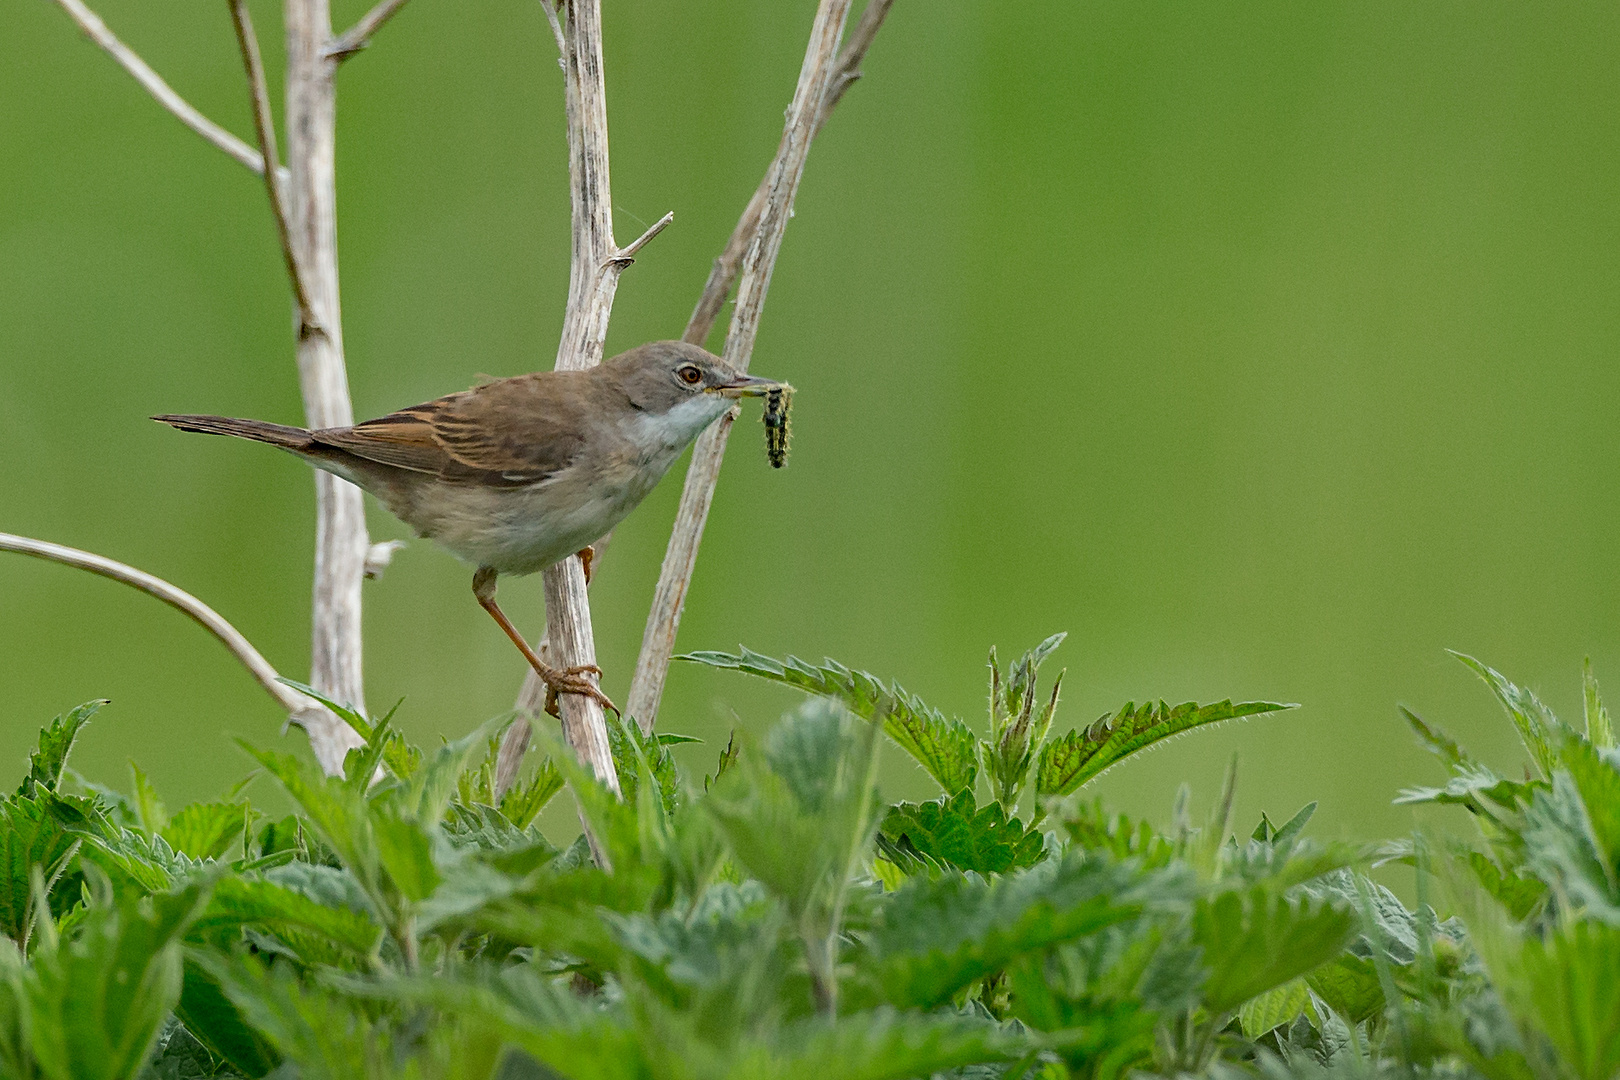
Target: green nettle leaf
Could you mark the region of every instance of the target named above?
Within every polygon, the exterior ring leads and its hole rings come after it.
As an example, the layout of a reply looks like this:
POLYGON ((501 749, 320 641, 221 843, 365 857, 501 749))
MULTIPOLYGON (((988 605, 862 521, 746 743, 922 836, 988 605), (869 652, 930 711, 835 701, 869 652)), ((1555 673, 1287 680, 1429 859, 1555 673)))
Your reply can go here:
POLYGON ((696 652, 675 658, 740 671, 839 701, 859 717, 881 725, 885 733, 912 756, 938 782, 947 794, 972 787, 977 774, 977 740, 966 724, 931 707, 896 684, 885 684, 868 673, 850 669, 829 659, 819 668, 791 655, 781 662, 741 647, 740 653, 696 652))
MULTIPOLYGON (((258 925, 271 930, 294 929, 316 933, 362 957, 371 956, 381 941, 384 929, 366 913, 350 907, 341 893, 327 893, 336 903, 321 903, 300 890, 259 875, 222 877, 216 884, 208 904, 191 926, 190 939, 202 941, 218 935, 221 945, 233 945, 243 925, 258 925)), ((307 880, 309 871, 340 871, 306 865, 299 876, 307 880)))
POLYGON ((25 797, 32 796, 39 787, 52 791, 57 790, 67 758, 80 731, 99 710, 109 702, 105 698, 88 702, 54 718, 46 728, 41 731, 38 749, 30 754, 29 771, 17 793, 25 797))
MULTIPOLYGON (((38 800, 17 795, 0 800, 0 930, 14 940, 21 941, 26 932, 32 911, 31 868, 38 865, 48 881, 74 849, 77 841, 38 800)), ((49 790, 41 782, 36 789, 47 795, 49 790)))
POLYGON ((1444 788, 1418 788, 1404 789, 1394 802, 1398 805, 1426 803, 1461 805, 1488 817, 1495 817, 1492 806, 1516 813, 1528 805, 1534 792, 1548 787, 1544 781, 1521 782, 1504 779, 1483 765, 1465 764, 1454 767, 1454 775, 1444 788))
POLYGON ((803 1080, 807 1077, 836 1077, 840 1080, 899 1080, 934 1075, 959 1066, 1011 1060, 1031 1050, 1032 1043, 985 1021, 963 1016, 915 1016, 880 1009, 838 1017, 837 1021, 809 1020, 790 1025, 770 1040, 749 1040, 728 1053, 729 1061, 712 1075, 725 1080, 803 1080))
POLYGON ((1611 749, 1616 746, 1616 735, 1613 723, 1601 700, 1597 681, 1592 673, 1589 659, 1584 663, 1583 680, 1587 740, 1599 750, 1611 749))
POLYGON ((516 782, 501 798, 498 809, 505 818, 520 829, 528 827, 545 807, 564 787, 563 776, 547 757, 542 760, 528 779, 516 782))
POLYGON ((1544 778, 1550 779, 1556 766, 1555 746, 1562 734, 1568 730, 1533 693, 1517 686, 1493 669, 1474 658, 1457 652, 1451 654, 1476 673, 1484 681, 1501 703, 1518 730, 1525 747, 1544 778))
POLYGON ((430 896, 443 880, 434 858, 431 839, 417 821, 381 810, 372 816, 372 833, 381 864, 404 897, 410 901, 419 902, 430 896))
POLYGON ((1245 891, 1226 890, 1198 901, 1193 912, 1193 939, 1203 950, 1203 961, 1210 973, 1203 990, 1205 1005, 1217 1015, 1236 1008, 1250 999, 1310 971, 1340 953, 1354 933, 1355 917, 1349 908, 1306 898, 1290 899, 1262 885, 1245 891))
POLYGON ((242 843, 251 810, 246 802, 236 803, 193 803, 173 816, 161 830, 161 834, 173 849, 195 859, 219 859, 233 846, 242 843))
POLYGON ((1443 760, 1451 768, 1473 764, 1468 752, 1452 739, 1442 730, 1427 723, 1413 711, 1403 706, 1399 706, 1399 711, 1425 746, 1443 760))
POLYGON ((1310 988, 1342 1019, 1351 1024, 1357 1024, 1381 1013, 1385 1004, 1385 995, 1374 961, 1347 952, 1309 973, 1306 978, 1310 988))
POLYGON ((197 957, 211 954, 193 952, 187 956, 181 993, 174 1013, 192 1035, 206 1047, 211 1054, 247 1077, 262 1077, 280 1064, 280 1057, 261 1034, 252 1028, 215 979, 200 964, 197 957))
POLYGON ((1309 990, 1304 979, 1297 978, 1245 1002, 1239 1010, 1239 1023, 1246 1038, 1255 1039, 1283 1025, 1291 1022, 1303 1014, 1309 1001, 1309 990))
POLYGON ((1620 899, 1620 808, 1620 770, 1588 741, 1571 736, 1557 749, 1560 762, 1571 778, 1578 793, 1584 810, 1588 836, 1602 865, 1606 868, 1612 892, 1620 899))
POLYGON ((26 983, 29 1006, 29 1041, 40 1071, 55 1080, 123 1080, 133 1075, 147 1057, 168 1014, 179 997, 182 978, 181 937, 206 900, 203 885, 195 883, 177 892, 124 900, 115 907, 93 908, 87 913, 72 941, 47 941, 36 951, 26 983))
POLYGON ((981 874, 1002 873, 1036 864, 1045 856, 1044 838, 1038 829, 1025 827, 1017 818, 1007 819, 998 801, 977 809, 972 791, 966 789, 953 798, 920 803, 900 803, 890 808, 881 825, 877 844, 887 859, 910 873, 926 862, 981 874))
POLYGON ((1037 765, 1036 796, 1066 796, 1132 754, 1162 740, 1205 725, 1296 708, 1293 704, 1265 702, 1234 703, 1229 700, 1203 706, 1191 702, 1172 707, 1162 703, 1126 704, 1115 714, 1105 715, 1086 728, 1074 730, 1043 745, 1037 765))
POLYGON ((1001 971, 1021 956, 1085 936, 1140 915, 1150 903, 1165 903, 1185 894, 1190 884, 1186 876, 1161 872, 1147 874, 1099 859, 1070 855, 988 882, 976 875, 948 873, 934 880, 918 877, 887 897, 878 922, 865 938, 865 961, 857 966, 854 999, 929 1009, 943 1004, 977 980, 1001 971))
POLYGON ((138 825, 148 836, 160 834, 169 821, 166 808, 145 773, 131 760, 132 793, 131 804, 136 816, 138 825))
POLYGON ((1501 903, 1515 920, 1521 920, 1529 916, 1548 894, 1548 886, 1542 880, 1516 872, 1507 872, 1485 853, 1469 852, 1466 861, 1473 871, 1479 883, 1487 892, 1501 903))
POLYGON ((1531 1060, 1551 1058, 1537 1074, 1593 1080, 1610 1080, 1620 1072, 1620 926, 1591 919, 1556 923, 1541 937, 1510 923, 1499 908, 1465 892, 1460 908, 1471 939, 1506 1010, 1525 1036, 1531 1060))

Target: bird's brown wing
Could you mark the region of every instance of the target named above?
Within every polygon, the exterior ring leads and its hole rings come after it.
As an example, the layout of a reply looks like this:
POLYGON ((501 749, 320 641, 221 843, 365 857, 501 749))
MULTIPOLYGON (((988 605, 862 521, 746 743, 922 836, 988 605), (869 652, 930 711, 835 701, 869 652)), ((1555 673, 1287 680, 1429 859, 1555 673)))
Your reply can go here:
POLYGON ((584 444, 579 404, 547 384, 559 373, 543 373, 502 380, 435 400, 351 427, 315 432, 318 441, 372 461, 453 481, 512 487, 534 483, 567 467, 584 444))

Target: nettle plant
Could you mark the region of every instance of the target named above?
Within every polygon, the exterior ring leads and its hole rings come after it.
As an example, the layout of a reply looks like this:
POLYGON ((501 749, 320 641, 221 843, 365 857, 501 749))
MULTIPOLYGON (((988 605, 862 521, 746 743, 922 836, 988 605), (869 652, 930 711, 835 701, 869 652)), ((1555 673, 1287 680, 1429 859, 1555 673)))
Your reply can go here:
POLYGON ((1053 737, 1057 695, 1034 685, 1051 640, 1004 670, 993 662, 986 738, 892 685, 839 666, 703 654, 700 659, 806 684, 813 697, 758 738, 736 736, 706 775, 689 780, 673 758, 675 736, 613 730, 618 789, 596 778, 544 723, 519 782, 498 795, 493 766, 507 716, 432 750, 412 748, 391 725, 328 702, 365 740, 330 778, 296 756, 245 748, 297 808, 280 820, 256 812, 240 786, 172 814, 138 770, 128 795, 78 780, 65 764, 75 739, 102 702, 68 712, 47 726, 21 785, 0 806, 0 1075, 10 1078, 353 1077, 804 1078, 1211 1076, 1429 1075, 1507 1080, 1612 1080, 1620 1066, 1620 818, 1614 732, 1591 683, 1586 734, 1562 725, 1532 696, 1481 667, 1526 738, 1540 774, 1521 783, 1497 777, 1429 725, 1413 722, 1453 772, 1449 784, 1404 798, 1465 805, 1482 825, 1481 845, 1419 839, 1384 851, 1305 837, 1314 803, 1278 826, 1265 816, 1245 835, 1232 832, 1234 767, 1211 811, 1196 815, 1184 789, 1167 828, 1110 814, 1079 790, 1088 778, 1160 738, 1262 705, 1127 707, 1090 726, 1053 737), (890 805, 877 792, 878 761, 886 734, 942 779, 940 798, 890 805), (1420 865, 1420 889, 1440 883, 1461 918, 1407 906, 1361 870, 1376 856, 1420 865), (536 815, 566 787, 576 805, 580 835, 559 849, 535 825, 536 815), (1034 793, 1043 827, 1019 821, 1019 795, 1034 793), (982 775, 992 798, 979 808, 973 790, 982 775))

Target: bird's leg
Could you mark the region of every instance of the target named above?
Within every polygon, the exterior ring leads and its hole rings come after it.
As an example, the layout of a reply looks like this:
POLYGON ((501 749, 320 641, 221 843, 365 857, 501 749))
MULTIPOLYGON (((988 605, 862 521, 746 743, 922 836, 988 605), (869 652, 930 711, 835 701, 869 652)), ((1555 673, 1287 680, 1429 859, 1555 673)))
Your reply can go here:
POLYGON ((588 546, 576 552, 581 561, 583 574, 586 585, 590 584, 593 572, 593 565, 596 555, 596 550, 594 546, 588 546))
POLYGON ((586 675, 594 674, 600 679, 601 669, 594 664, 560 668, 549 665, 538 656, 496 603, 497 570, 485 565, 476 570, 473 581, 473 591, 479 603, 497 622, 520 651, 547 688, 546 712, 554 716, 558 715, 556 696, 560 693, 579 694, 594 699, 602 706, 618 714, 619 710, 586 675))

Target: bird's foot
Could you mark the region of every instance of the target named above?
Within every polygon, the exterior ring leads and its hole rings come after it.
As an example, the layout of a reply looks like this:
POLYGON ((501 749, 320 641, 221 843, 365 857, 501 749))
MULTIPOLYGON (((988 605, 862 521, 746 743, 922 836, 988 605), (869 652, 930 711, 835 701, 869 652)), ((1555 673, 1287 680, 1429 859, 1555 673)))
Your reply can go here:
POLYGON ((559 717, 558 696, 563 693, 578 694, 592 699, 605 709, 621 715, 618 708, 598 687, 595 681, 587 676, 595 675, 598 680, 603 675, 601 670, 595 663, 562 668, 547 667, 535 669, 547 688, 545 711, 553 717, 559 717))
POLYGON ((596 555, 596 550, 594 546, 588 546, 576 552, 581 561, 584 580, 587 586, 591 583, 593 572, 593 566, 596 555))

